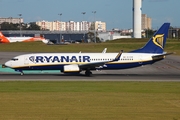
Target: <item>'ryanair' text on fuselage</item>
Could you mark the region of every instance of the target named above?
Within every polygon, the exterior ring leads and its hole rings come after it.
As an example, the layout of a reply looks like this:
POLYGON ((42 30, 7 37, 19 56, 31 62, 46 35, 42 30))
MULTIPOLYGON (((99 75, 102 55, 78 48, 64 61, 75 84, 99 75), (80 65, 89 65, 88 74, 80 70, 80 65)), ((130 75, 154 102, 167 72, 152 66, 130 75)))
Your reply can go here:
POLYGON ((48 63, 53 62, 51 63, 58 62, 90 62, 90 56, 32 56, 28 58, 30 59, 29 60, 33 62, 40 63, 48 63))

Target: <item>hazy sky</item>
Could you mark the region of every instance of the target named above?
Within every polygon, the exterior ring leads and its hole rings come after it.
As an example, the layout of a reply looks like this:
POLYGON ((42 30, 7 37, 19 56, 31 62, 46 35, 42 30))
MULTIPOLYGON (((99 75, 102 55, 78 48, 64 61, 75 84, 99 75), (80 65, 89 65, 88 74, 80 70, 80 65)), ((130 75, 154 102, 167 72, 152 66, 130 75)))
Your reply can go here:
MULTIPOLYGON (((58 14, 62 13, 61 20, 66 22, 70 20, 75 21, 80 21, 84 20, 89 21, 97 20, 106 22, 107 29, 109 30, 113 28, 126 29, 132 28, 132 0, 0 0, 0 17, 19 17, 18 14, 22 14, 25 23, 27 22, 31 22, 44 20, 49 21, 60 20, 60 16, 58 14), (95 16, 91 11, 96 11, 95 16), (87 12, 84 16, 82 12, 87 12)), ((180 0, 143 0, 142 7, 142 13, 146 14, 152 18, 152 29, 156 29, 161 26, 165 22, 170 22, 172 26, 176 27, 180 27, 180 0)))

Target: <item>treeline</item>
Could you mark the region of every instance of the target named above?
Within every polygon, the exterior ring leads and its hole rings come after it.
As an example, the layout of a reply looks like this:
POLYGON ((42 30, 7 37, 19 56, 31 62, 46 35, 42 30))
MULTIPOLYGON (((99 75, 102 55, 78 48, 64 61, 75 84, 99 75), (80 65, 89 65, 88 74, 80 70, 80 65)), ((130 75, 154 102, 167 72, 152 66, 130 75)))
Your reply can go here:
POLYGON ((4 22, 0 24, 0 30, 19 30, 21 27, 21 30, 40 30, 40 26, 36 25, 37 24, 33 22, 29 23, 14 24, 12 23, 4 22))

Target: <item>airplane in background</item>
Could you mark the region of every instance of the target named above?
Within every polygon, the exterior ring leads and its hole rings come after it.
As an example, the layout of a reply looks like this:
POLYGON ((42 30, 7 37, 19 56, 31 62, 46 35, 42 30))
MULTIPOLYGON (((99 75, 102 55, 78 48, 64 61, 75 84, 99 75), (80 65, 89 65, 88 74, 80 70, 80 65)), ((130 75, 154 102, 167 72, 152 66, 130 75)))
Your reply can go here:
POLYGON ((130 68, 137 67, 149 64, 152 64, 165 58, 166 55, 173 54, 164 52, 164 49, 168 32, 169 26, 170 28, 170 23, 164 23, 161 27, 153 36, 147 43, 145 46, 139 49, 131 51, 127 53, 123 53, 122 49, 119 53, 108 53, 104 52, 100 53, 36 53, 20 55, 15 57, 3 64, 3 67, 8 67, 14 69, 14 70, 20 72, 22 76, 23 75, 23 71, 28 70, 59 70, 64 73, 70 73, 75 72, 79 73, 83 71, 85 71, 85 75, 89 77, 92 73, 91 70, 108 70, 125 69, 130 68))
POLYGON ((47 40, 45 38, 40 36, 38 37, 5 37, 2 33, 1 31, 0 34, 0 43, 7 43, 20 42, 25 42, 38 41, 47 40))

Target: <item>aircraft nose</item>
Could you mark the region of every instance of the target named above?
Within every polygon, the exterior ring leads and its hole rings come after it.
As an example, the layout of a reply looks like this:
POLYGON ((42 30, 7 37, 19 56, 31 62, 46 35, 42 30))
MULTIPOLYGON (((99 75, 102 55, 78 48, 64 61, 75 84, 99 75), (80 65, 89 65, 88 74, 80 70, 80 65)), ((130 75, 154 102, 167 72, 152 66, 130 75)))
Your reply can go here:
POLYGON ((11 62, 9 61, 5 63, 2 65, 3 68, 7 67, 11 67, 11 62))
POLYGON ((2 64, 2 68, 5 68, 8 67, 4 64, 2 64))

